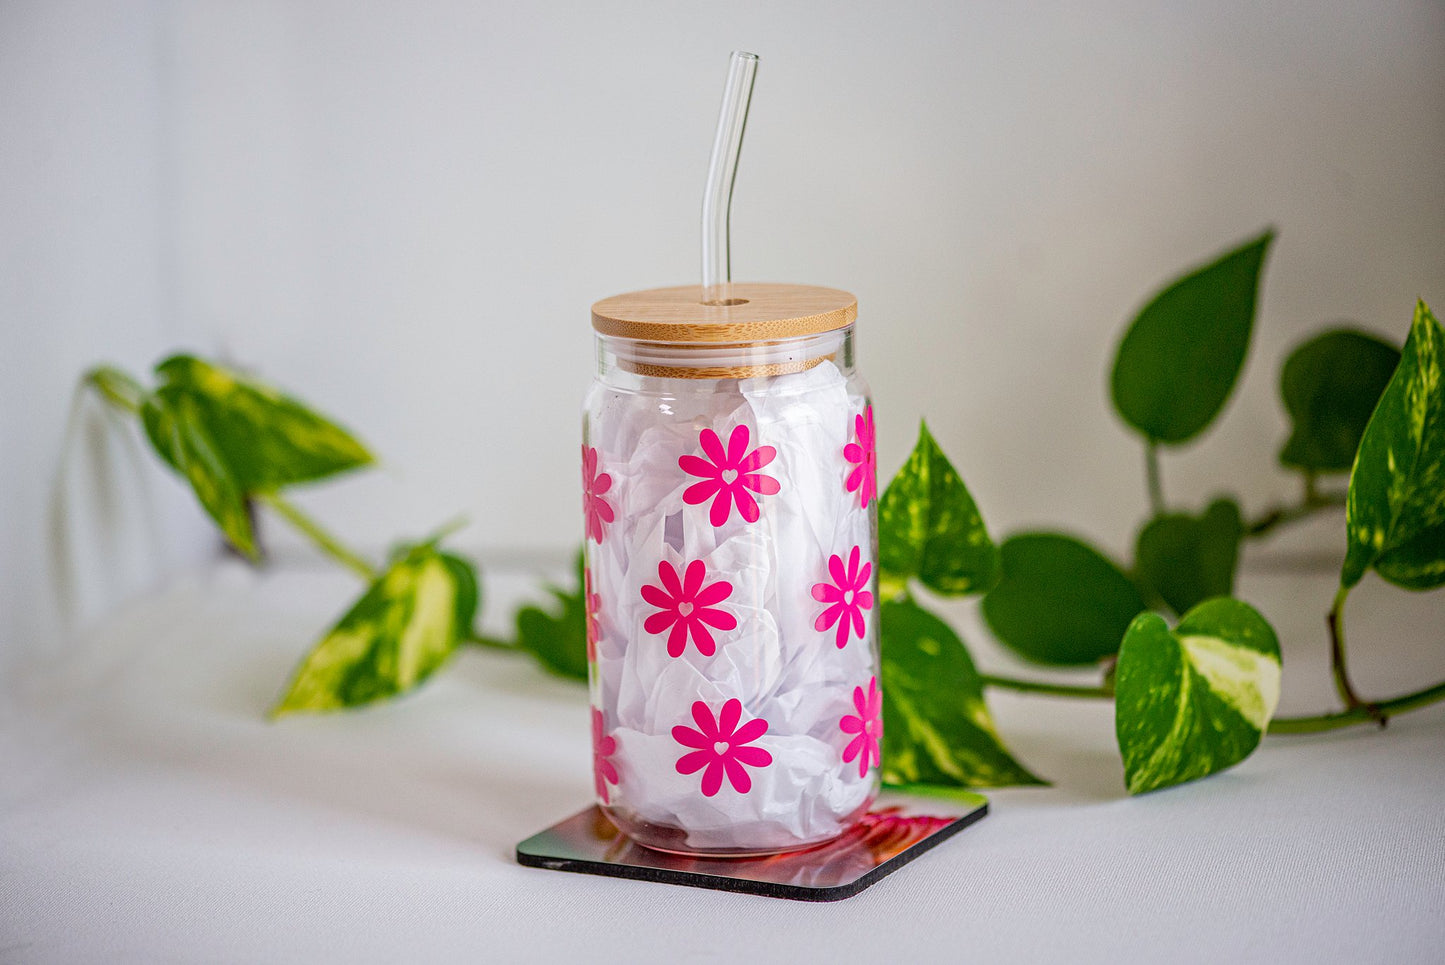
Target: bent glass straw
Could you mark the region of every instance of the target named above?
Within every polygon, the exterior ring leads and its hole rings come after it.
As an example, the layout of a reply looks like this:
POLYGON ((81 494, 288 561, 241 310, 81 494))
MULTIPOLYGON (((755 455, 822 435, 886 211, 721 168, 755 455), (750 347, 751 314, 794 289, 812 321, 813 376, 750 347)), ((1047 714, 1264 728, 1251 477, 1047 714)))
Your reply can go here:
POLYGON ((748 111, 759 59, 755 54, 735 50, 731 56, 703 198, 702 217, 702 301, 706 304, 728 303, 731 299, 730 238, 730 213, 732 194, 748 111))

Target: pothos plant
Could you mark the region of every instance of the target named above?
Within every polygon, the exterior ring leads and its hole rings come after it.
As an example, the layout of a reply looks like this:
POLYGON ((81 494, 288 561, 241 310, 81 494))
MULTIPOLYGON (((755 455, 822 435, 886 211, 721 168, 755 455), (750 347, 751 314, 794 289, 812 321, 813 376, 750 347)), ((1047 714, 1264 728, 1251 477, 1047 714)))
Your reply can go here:
MULTIPOLYGON (((1445 586, 1445 331, 1421 301, 1402 350, 1353 328, 1325 331, 1295 348, 1282 368, 1280 390, 1294 427, 1278 458, 1301 478, 1298 501, 1251 518, 1228 496, 1194 513, 1170 507, 1162 493, 1160 452, 1195 441, 1223 410, 1247 356, 1265 257, 1273 237, 1269 232, 1166 285, 1139 311, 1119 345, 1110 383, 1115 410, 1142 439, 1150 515, 1137 534, 1132 566, 1124 566, 1077 537, 1049 531, 1021 532, 995 544, 968 489, 924 424, 912 453, 879 500, 879 600, 885 721, 883 779, 894 785, 953 787, 1044 783, 1007 752, 983 699, 986 687, 1114 700, 1117 738, 1131 794, 1154 790, 1214 773, 1247 757, 1266 733, 1302 733, 1376 721, 1445 698, 1445 683, 1380 701, 1361 698, 1348 678, 1343 607, 1349 592, 1369 569, 1406 590, 1445 586), (1281 676, 1280 647, 1268 620, 1232 593, 1241 546, 1292 522, 1344 504, 1347 551, 1329 616, 1333 675, 1344 709, 1308 717, 1276 718, 1281 676), (983 618, 998 641, 1026 660, 1049 666, 1098 666, 1101 681, 1089 687, 979 674, 960 636, 915 594, 917 587, 942 598, 981 596, 983 618), (1349 472, 1348 490, 1325 488, 1323 480, 1349 472)), ((230 545, 254 563, 261 558, 255 523, 258 508, 274 514, 364 581, 362 594, 303 657, 272 716, 354 707, 406 692, 426 679, 463 645, 528 652, 555 674, 585 680, 589 597, 578 556, 576 586, 548 588, 553 604, 519 608, 508 640, 482 636, 474 628, 481 595, 476 563, 441 546, 445 532, 400 545, 379 565, 354 552, 286 497, 287 490, 371 465, 371 452, 337 422, 241 371, 182 354, 159 363, 151 387, 108 365, 89 371, 82 383, 137 418, 158 456, 183 478, 230 545)))

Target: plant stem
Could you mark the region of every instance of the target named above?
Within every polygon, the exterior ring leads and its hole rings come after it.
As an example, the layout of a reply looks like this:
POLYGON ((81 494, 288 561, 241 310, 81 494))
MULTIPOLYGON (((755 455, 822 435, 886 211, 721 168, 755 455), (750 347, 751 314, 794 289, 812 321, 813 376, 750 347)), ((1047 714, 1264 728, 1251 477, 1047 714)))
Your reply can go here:
POLYGON ((505 650, 515 650, 519 647, 515 642, 503 640, 498 638, 472 633, 462 636, 462 642, 470 643, 485 648, 505 650))
POLYGON ((1164 499, 1162 487, 1161 471, 1157 443, 1151 439, 1146 441, 1145 452, 1145 459, 1146 477, 1151 514, 1156 516, 1164 512, 1164 499))
POLYGON ((132 414, 139 414, 146 395, 144 388, 133 378, 123 371, 110 366, 99 366, 90 370, 83 378, 82 383, 92 386, 108 402, 132 414))
POLYGON ((1331 668, 1337 692, 1345 704, 1347 711, 1361 710, 1384 726, 1387 719, 1386 715, 1375 706, 1362 700, 1354 690, 1348 677, 1344 620, 1344 606, 1350 588, 1341 586, 1335 596, 1326 620, 1331 642, 1331 668))
POLYGON ((1270 723, 1268 733, 1293 734, 1314 733, 1367 723, 1384 722, 1389 716, 1425 706, 1445 699, 1445 681, 1431 687, 1395 698, 1368 705, 1359 705, 1338 713, 1289 718, 1277 718, 1270 723))
MULTIPOLYGON (((1298 717, 1276 718, 1269 724, 1268 734, 1301 734, 1316 733, 1369 723, 1376 723, 1391 716, 1445 700, 1445 680, 1428 688, 1398 697, 1368 705, 1363 703, 1341 712, 1298 717)), ((1108 699, 1115 695, 1106 687, 1071 686, 987 675, 982 675, 984 685, 1022 692, 1081 698, 1108 699)))
POLYGON ((358 554, 348 548, 319 524, 279 494, 274 492, 255 493, 255 498, 263 502, 309 539, 321 550, 368 582, 376 579, 377 571, 358 554))
POLYGON ((1346 493, 1321 493, 1317 491, 1309 491, 1299 503, 1289 506, 1275 507, 1254 520, 1246 523, 1244 537, 1252 539, 1264 538, 1278 527, 1303 520, 1319 513, 1345 505, 1346 493))
POLYGON ((1104 686, 1081 686, 1057 684, 989 675, 980 675, 983 685, 1023 692, 1047 694, 1068 697, 1101 698, 1108 699, 1114 697, 1113 690, 1104 686))

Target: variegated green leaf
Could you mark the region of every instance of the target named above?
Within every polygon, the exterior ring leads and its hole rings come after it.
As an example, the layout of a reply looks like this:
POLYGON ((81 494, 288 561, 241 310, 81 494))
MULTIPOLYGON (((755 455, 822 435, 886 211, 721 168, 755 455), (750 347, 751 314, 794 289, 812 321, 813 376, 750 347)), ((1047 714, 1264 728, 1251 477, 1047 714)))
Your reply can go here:
POLYGON ((1150 520, 1140 532, 1136 544, 1135 577, 1146 591, 1156 595, 1176 613, 1182 614, 1207 598, 1232 595, 1243 525, 1238 505, 1227 498, 1212 503, 1202 515, 1162 514, 1150 520))
POLYGON ((1170 444, 1184 443, 1204 430, 1220 412, 1231 393, 1247 353, 1255 314, 1260 272, 1274 232, 1269 231, 1168 285, 1141 310, 1120 342, 1111 378, 1112 400, 1123 419, 1150 440, 1170 444))
POLYGON ((962 641, 947 624, 911 601, 885 601, 881 606, 883 717, 883 780, 889 784, 988 787, 1044 783, 1010 756, 996 733, 982 693, 982 682, 962 641))
POLYGON ((316 480, 372 463, 373 457, 354 436, 327 418, 268 385, 238 373, 191 356, 177 354, 158 365, 156 372, 164 391, 188 397, 196 421, 205 427, 218 455, 244 493, 276 490, 294 484, 316 480))
POLYGON ((1001 547, 1002 579, 983 599, 982 614, 999 641, 1027 659, 1043 663, 1066 665, 1092 664, 1117 652, 1124 630, 1145 605, 1136 586, 1115 563, 1094 548, 1065 534, 1038 532, 1012 535, 1001 547))
POLYGON ((90 370, 82 377, 82 384, 92 387, 105 399, 123 410, 135 413, 140 413, 147 394, 145 389, 129 374, 113 366, 101 365, 90 370))
POLYGON ((1346 472, 1351 468, 1366 425, 1399 362, 1401 351, 1371 334, 1359 330, 1339 329, 1317 334, 1294 349, 1281 369, 1280 394, 1294 426, 1290 436, 1278 456, 1283 465, 1308 472, 1346 472))
POLYGON ((1203 777, 1239 763, 1255 749, 1275 712, 1280 693, 1281 663, 1278 641, 1269 623, 1248 604, 1229 598, 1215 598, 1191 609, 1173 631, 1157 613, 1141 613, 1128 628, 1119 652, 1115 685, 1116 735, 1125 766, 1127 791, 1135 795, 1203 777))
POLYGON ((919 439, 911 455, 884 492, 878 508, 880 587, 885 598, 897 597, 912 577, 939 594, 954 596, 987 591, 998 578, 998 550, 989 537, 976 504, 963 481, 924 425, 920 425, 919 439))
POLYGON ((1445 585, 1445 381, 1441 377, 1445 358, 1445 332, 1423 300, 1417 304, 1414 320, 1397 368, 1366 427, 1352 471, 1347 504, 1347 553, 1340 580, 1345 588, 1354 586, 1371 566, 1388 581, 1409 589, 1428 589, 1445 585))
POLYGON ((456 627, 459 641, 470 636, 474 630, 473 623, 480 606, 481 596, 481 581, 475 564, 470 560, 445 552, 437 554, 450 573, 456 588, 454 603, 456 627))
POLYGON ((219 452, 217 444, 189 394, 163 387, 146 397, 141 408, 141 419, 148 437, 158 454, 188 481, 200 504, 216 523, 233 546, 253 560, 259 555, 244 492, 219 452))
POLYGON ((470 634, 478 599, 478 580, 470 562, 440 551, 430 542, 401 552, 330 631, 320 640, 299 666, 285 696, 272 712, 274 717, 297 712, 327 711, 358 706, 406 692, 424 680, 452 654, 459 641, 470 634))

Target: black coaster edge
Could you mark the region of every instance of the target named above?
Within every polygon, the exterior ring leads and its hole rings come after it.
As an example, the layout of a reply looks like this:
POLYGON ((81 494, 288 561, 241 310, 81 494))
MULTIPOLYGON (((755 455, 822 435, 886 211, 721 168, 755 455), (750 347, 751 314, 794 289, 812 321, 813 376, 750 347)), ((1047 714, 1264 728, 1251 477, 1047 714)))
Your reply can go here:
MULTIPOLYGON (((809 887, 745 878, 574 858, 555 857, 527 852, 523 849, 539 835, 517 844, 516 857, 519 865, 541 869, 645 881, 776 898, 814 902, 835 902, 852 897, 979 821, 989 813, 989 804, 984 801, 977 807, 849 882, 827 887, 809 887)), ((573 820, 593 809, 588 808, 558 824, 573 820)), ((750 859, 725 859, 730 862, 747 863, 750 859)))

